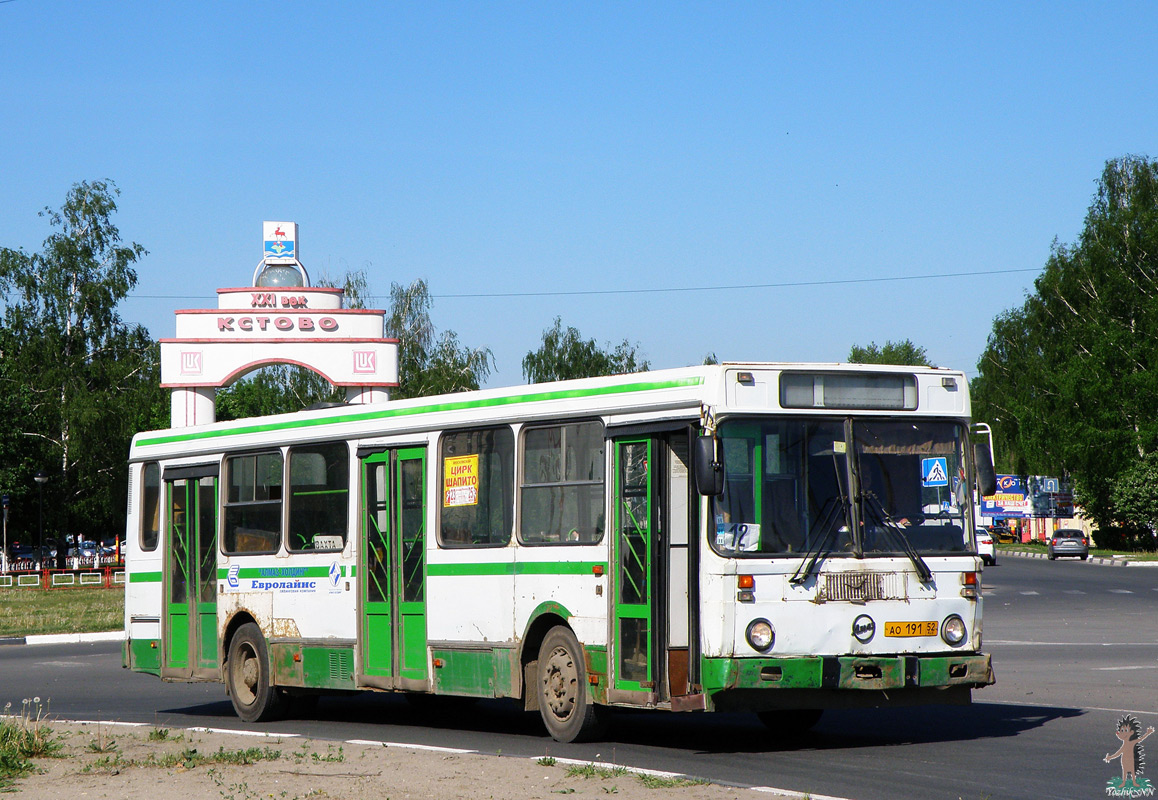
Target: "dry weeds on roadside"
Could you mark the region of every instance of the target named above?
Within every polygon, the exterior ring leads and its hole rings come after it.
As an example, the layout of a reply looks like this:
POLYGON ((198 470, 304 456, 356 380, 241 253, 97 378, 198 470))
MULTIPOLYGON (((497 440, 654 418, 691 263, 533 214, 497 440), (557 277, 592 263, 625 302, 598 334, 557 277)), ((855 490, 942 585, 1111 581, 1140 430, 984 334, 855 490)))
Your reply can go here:
POLYGON ((442 800, 489 798, 496 800, 553 799, 561 794, 580 798, 605 798, 612 794, 623 800, 717 800, 752 796, 751 792, 684 779, 635 774, 626 768, 556 763, 553 758, 534 759, 420 751, 398 746, 381 747, 272 736, 254 742, 253 737, 217 732, 177 731, 159 727, 46 722, 42 711, 30 700, 25 714, 0 719, 0 728, 31 744, 22 750, 21 767, 0 791, 17 791, 21 797, 36 800, 66 796, 126 800, 306 800, 377 797, 393 800, 436 797, 442 800))

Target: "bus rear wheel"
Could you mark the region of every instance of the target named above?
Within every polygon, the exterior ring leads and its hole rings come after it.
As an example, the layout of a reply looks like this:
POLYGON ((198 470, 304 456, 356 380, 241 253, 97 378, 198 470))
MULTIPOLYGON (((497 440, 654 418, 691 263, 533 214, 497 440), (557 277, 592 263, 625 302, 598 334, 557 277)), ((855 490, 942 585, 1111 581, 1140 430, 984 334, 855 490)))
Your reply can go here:
POLYGON ((262 722, 280 718, 285 710, 286 700, 284 694, 277 688, 271 685, 268 654, 264 637, 256 623, 247 623, 238 628, 230 644, 227 665, 227 678, 230 697, 237 716, 247 722, 262 722))
POLYGON ((599 737, 606 729, 608 712, 591 701, 587 688, 587 677, 581 648, 573 633, 567 627, 557 626, 549 631, 543 640, 539 652, 537 676, 538 705, 546 729, 553 738, 561 742, 589 741, 599 737))

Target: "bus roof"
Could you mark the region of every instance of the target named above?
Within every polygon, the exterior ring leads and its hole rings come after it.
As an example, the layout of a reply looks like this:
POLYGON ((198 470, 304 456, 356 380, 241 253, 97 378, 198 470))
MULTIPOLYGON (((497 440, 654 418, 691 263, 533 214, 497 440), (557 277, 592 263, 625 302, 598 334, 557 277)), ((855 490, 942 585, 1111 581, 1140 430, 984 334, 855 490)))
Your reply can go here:
POLYGON ((739 403, 728 389, 730 376, 750 374, 765 384, 782 372, 903 374, 915 376, 921 387, 922 406, 914 413, 959 417, 969 416, 967 385, 963 372, 932 367, 829 363, 727 362, 720 364, 488 389, 359 405, 348 405, 139 433, 133 438, 130 460, 218 452, 225 448, 259 447, 324 438, 364 438, 413 431, 569 416, 641 415, 655 419, 674 418, 698 419, 704 405, 717 417, 742 407, 745 413, 771 412, 786 413, 765 392, 763 404, 739 403), (935 389, 949 390, 947 380, 956 387, 944 402, 925 402, 935 389))

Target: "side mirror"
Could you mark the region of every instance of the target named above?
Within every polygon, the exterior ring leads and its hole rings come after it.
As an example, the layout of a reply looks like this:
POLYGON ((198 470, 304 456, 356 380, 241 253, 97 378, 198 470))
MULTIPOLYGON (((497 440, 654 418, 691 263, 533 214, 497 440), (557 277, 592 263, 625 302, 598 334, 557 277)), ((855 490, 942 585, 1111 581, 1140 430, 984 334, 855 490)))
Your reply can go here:
POLYGON ((697 490, 704 496, 718 496, 723 493, 724 485, 724 471, 722 463, 716 457, 717 439, 712 436, 701 436, 696 439, 695 450, 695 474, 697 490))
POLYGON ((991 452, 985 443, 974 443, 974 464, 979 491, 982 496, 989 496, 996 493, 996 476, 991 452))

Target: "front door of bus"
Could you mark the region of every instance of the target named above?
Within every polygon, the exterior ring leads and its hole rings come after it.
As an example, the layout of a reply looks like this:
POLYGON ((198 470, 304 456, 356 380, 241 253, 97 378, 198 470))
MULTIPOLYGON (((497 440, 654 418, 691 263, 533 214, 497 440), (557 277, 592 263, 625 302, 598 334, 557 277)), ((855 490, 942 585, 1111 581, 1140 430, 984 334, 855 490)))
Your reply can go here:
POLYGON ((425 482, 425 449, 409 448, 370 454, 362 459, 363 482, 362 543, 361 619, 360 631, 361 671, 371 685, 421 687, 427 682, 427 643, 425 589, 425 482))
POLYGON ((658 516, 655 470, 657 442, 650 438, 614 440, 615 495, 614 502, 614 617, 615 689, 627 691, 654 691, 656 686, 654 665, 655 575, 655 545, 658 516))
POLYGON ((166 494, 168 505, 170 544, 166 569, 166 627, 162 675, 166 677, 191 677, 197 670, 213 670, 218 666, 216 593, 217 547, 217 489, 215 476, 166 479, 166 494))

